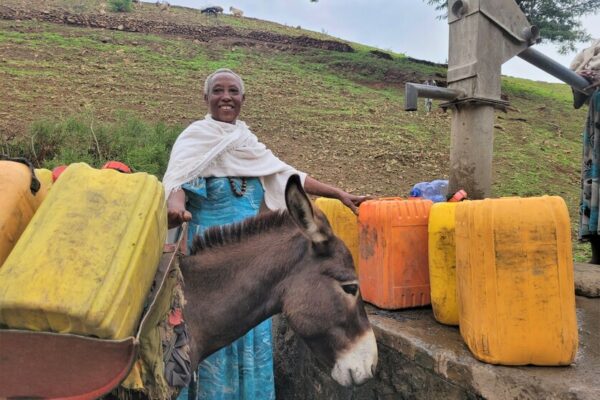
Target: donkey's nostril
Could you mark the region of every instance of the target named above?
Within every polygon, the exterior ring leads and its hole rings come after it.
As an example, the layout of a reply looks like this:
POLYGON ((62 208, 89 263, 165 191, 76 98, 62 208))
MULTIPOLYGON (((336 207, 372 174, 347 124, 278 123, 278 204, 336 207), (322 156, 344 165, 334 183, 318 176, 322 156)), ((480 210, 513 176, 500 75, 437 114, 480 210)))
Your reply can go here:
POLYGON ((371 375, 373 378, 376 374, 376 366, 377 365, 373 364, 371 366, 371 375))

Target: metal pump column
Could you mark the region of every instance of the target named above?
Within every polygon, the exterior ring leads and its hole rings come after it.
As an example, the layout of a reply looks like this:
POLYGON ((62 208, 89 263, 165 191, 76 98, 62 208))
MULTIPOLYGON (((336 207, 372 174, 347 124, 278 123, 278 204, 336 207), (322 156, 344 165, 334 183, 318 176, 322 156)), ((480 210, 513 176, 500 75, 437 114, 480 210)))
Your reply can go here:
POLYGON ((453 115, 451 129, 450 175, 449 192, 453 193, 459 189, 465 189, 470 198, 478 199, 491 196, 494 108, 504 108, 508 103, 501 100, 501 65, 509 59, 526 49, 537 40, 538 35, 537 28, 531 26, 514 0, 448 0, 449 41, 448 80, 448 88, 466 93, 451 103, 453 115))
POLYGON ((416 111, 418 96, 450 100, 441 106, 452 109, 449 193, 453 193, 459 189, 465 189, 471 199, 488 198, 491 192, 494 112, 495 108, 504 109, 508 103, 501 100, 501 65, 516 55, 568 84, 575 90, 590 94, 589 84, 585 79, 535 50, 529 47, 538 41, 539 32, 535 26, 531 26, 514 0, 448 0, 449 45, 448 88, 431 88, 425 85, 407 83, 405 93, 405 111, 416 111))

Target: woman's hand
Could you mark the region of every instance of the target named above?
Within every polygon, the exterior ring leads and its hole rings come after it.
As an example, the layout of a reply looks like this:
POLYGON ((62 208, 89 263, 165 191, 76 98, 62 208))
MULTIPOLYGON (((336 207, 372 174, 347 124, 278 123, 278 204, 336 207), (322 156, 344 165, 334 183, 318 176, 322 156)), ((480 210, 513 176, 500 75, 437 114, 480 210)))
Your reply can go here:
POLYGON ((350 194, 340 189, 323 183, 309 176, 307 176, 304 183, 304 188, 306 192, 312 195, 334 198, 339 200, 356 214, 358 214, 358 207, 363 201, 371 199, 371 196, 359 196, 350 194))
POLYGON ((582 70, 576 73, 578 73, 578 74, 586 79, 591 83, 595 83, 599 81, 600 81, 600 71, 594 70, 582 70))
POLYGON ((174 228, 179 226, 183 223, 192 220, 192 214, 187 210, 185 208, 181 209, 167 208, 168 227, 169 229, 174 228))
POLYGON ((372 199, 372 196, 360 196, 347 193, 347 192, 342 191, 339 195, 339 200, 346 206, 351 209, 354 214, 358 215, 358 208, 360 204, 366 200, 372 199))
POLYGON ((184 222, 191 221, 192 215, 189 211, 185 209, 185 194, 183 190, 179 190, 171 193, 167 201, 167 209, 168 227, 169 229, 174 228, 180 226, 184 222))

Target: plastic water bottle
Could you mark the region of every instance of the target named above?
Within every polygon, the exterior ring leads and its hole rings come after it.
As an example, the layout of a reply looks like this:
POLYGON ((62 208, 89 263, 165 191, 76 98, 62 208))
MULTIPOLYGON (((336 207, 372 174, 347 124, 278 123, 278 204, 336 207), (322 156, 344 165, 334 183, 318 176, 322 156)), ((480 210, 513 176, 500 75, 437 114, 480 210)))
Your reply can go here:
POLYGON ((446 196, 437 194, 432 196, 429 199, 433 202, 435 203, 440 202, 445 202, 446 200, 446 196))
POLYGON ((448 193, 448 189, 449 181, 447 180, 434 180, 430 183, 434 188, 434 192, 438 195, 442 195, 446 197, 448 193))
POLYGON ((446 201, 447 197, 448 189, 448 180, 435 180, 430 182, 431 190, 431 194, 428 198, 434 202, 442 202, 446 201))
POLYGON ((446 198, 448 190, 448 180, 435 180, 431 182, 421 182, 414 185, 409 195, 413 198, 418 197, 422 197, 430 200, 434 202, 441 202, 446 201, 446 198))

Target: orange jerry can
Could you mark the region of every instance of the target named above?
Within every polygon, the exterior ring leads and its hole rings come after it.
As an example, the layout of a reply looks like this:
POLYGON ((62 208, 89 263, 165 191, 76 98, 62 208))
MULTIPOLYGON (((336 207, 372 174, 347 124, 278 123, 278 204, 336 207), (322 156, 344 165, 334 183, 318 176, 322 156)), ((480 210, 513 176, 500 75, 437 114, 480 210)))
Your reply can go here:
POLYGON ((578 336, 575 303, 571 233, 571 226, 566 204, 558 195, 528 198, 507 198, 460 202, 456 209, 455 239, 456 243, 456 267, 460 333, 476 359, 493 364, 514 365, 568 365, 574 360, 578 345, 578 336))
POLYGON ((359 210, 359 281, 363 300, 385 309, 400 309, 430 304, 430 289, 428 265, 428 219, 432 201, 419 199, 407 200, 396 198, 382 198, 361 203, 359 210))
POLYGON ((320 197, 316 199, 315 204, 326 216, 330 224, 335 235, 339 237, 344 243, 351 253, 356 271, 358 271, 359 255, 359 242, 358 223, 357 216, 346 206, 340 200, 320 197))
POLYGON ((42 197, 40 190, 42 186, 34 173, 31 165, 26 159, 7 159, 5 160, 0 160, 0 268, 4 262, 41 203, 42 197))

